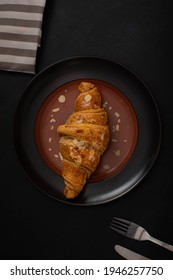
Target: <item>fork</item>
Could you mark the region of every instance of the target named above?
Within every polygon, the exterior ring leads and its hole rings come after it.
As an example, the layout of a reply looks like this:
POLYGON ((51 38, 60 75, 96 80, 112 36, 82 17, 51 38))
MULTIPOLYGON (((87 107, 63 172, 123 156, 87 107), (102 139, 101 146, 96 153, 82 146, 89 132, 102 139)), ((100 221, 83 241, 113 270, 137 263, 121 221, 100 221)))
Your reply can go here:
POLYGON ((138 241, 143 241, 147 240, 155 243, 173 252, 173 246, 164 242, 161 241, 153 237, 142 227, 134 223, 127 220, 115 217, 114 216, 111 222, 110 227, 110 228, 121 234, 133 239, 140 240, 138 241))

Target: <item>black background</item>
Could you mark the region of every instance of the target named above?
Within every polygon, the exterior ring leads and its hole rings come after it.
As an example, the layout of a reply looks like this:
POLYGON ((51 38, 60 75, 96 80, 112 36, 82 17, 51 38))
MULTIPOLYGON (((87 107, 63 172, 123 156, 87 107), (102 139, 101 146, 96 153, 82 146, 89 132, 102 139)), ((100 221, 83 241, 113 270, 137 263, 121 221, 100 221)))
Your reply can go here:
POLYGON ((149 242, 140 242, 128 239, 113 232, 109 227, 110 222, 113 216, 123 217, 138 223, 147 229, 150 234, 168 243, 173 244, 172 226, 173 222, 173 208, 172 204, 173 188, 172 163, 173 150, 172 131, 173 124, 172 109, 172 95, 173 91, 172 78, 172 32, 171 1, 127 0, 91 0, 87 1, 75 0, 47 0, 44 16, 41 47, 38 51, 36 67, 36 74, 54 62, 74 56, 99 56, 118 61, 135 71, 148 85, 158 106, 160 112, 162 128, 162 140, 160 152, 158 158, 150 172, 138 186, 126 195, 112 202, 97 206, 85 207, 68 205, 57 201, 47 196, 34 187, 24 174, 17 159, 14 149, 12 135, 13 119, 16 107, 27 85, 34 76, 29 74, 0 71, 0 125, 1 129, 0 148, 1 189, 0 200, 0 226, 1 244, 0 259, 122 259, 114 250, 114 245, 119 244, 143 254, 152 259, 172 259, 173 253, 149 242))

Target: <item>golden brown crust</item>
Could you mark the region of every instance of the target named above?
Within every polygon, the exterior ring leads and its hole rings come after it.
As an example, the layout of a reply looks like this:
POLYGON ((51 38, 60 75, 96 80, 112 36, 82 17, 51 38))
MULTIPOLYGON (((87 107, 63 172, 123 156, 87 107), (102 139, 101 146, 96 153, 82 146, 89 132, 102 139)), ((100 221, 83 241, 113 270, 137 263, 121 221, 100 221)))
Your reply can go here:
POLYGON ((71 115, 66 122, 66 124, 74 124, 87 123, 103 125, 107 125, 107 114, 103 108, 99 108, 97 109, 93 109, 82 111, 76 112, 71 115))
POLYGON ((79 88, 80 94, 76 100, 75 105, 75 110, 73 111, 77 112, 90 109, 96 109, 101 108, 101 98, 100 94, 97 89, 93 84, 85 82, 81 82, 83 83, 80 83, 79 88))
POLYGON ((61 153, 65 159, 70 160, 68 161, 73 161, 76 165, 80 166, 84 169, 85 169, 88 175, 88 177, 94 172, 99 162, 100 158, 100 156, 96 149, 93 148, 88 142, 84 141, 80 141, 76 139, 66 137, 62 137, 60 141, 61 149, 61 153))
POLYGON ((84 140, 86 141, 95 148, 99 150, 101 154, 104 152, 107 147, 109 140, 109 131, 107 126, 96 125, 88 124, 81 124, 75 125, 70 124, 72 125, 60 125, 58 128, 58 133, 62 135, 70 135, 70 136, 79 140, 84 140))
POLYGON ((63 160, 62 171, 62 175, 65 179, 66 185, 71 187, 69 188, 73 190, 77 193, 79 193, 83 188, 83 184, 85 184, 86 183, 87 175, 84 169, 81 168, 74 163, 65 159, 63 160))
POLYGON ((74 112, 68 119, 64 125, 61 125, 56 129, 60 136, 60 152, 63 158, 62 167, 62 174, 65 184, 64 195, 68 198, 74 198, 80 193, 86 183, 87 180, 97 167, 100 161, 100 157, 104 152, 108 145, 110 137, 109 129, 107 123, 107 113, 101 106, 101 97, 99 92, 95 85, 87 82, 82 82, 79 86, 80 93, 76 100, 74 112))

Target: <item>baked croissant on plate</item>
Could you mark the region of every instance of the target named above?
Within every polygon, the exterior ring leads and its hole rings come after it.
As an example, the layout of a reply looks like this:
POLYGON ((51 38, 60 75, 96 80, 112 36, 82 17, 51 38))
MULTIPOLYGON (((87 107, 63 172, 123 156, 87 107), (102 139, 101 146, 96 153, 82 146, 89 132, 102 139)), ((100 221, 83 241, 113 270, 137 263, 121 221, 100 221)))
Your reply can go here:
POLYGON ((107 123, 108 120, 106 111, 101 106, 101 97, 97 88, 94 84, 87 82, 81 82, 78 88, 80 93, 76 100, 73 114, 68 119, 64 125, 58 126, 57 131, 60 136, 60 153, 62 157, 62 174, 65 184, 64 195, 69 199, 75 198, 82 190, 87 180, 96 169, 100 161, 100 157, 104 152, 108 145, 110 137, 109 129, 107 123))

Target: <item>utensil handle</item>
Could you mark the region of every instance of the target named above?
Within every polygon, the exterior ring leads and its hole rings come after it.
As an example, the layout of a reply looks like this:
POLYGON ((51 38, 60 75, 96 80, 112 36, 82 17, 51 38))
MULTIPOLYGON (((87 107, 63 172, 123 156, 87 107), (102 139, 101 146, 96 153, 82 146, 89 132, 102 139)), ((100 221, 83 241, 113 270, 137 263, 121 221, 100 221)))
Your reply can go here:
POLYGON ((173 252, 173 246, 164 242, 157 239, 151 236, 150 237, 149 235, 148 240, 157 244, 173 252))

